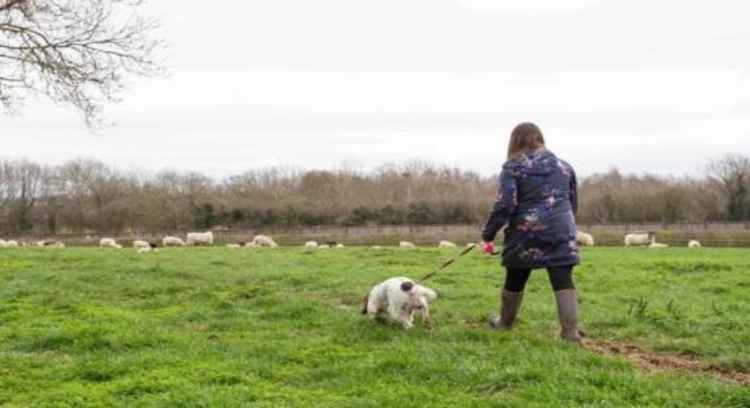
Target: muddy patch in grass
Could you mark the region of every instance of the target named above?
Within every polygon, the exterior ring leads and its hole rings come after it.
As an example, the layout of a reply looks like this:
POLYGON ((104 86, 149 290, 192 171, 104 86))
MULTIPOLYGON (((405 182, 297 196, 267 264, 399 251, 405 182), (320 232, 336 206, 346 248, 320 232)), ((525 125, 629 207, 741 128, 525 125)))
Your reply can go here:
POLYGON ((606 356, 615 356, 622 357, 633 363, 646 372, 675 371, 697 374, 705 374, 720 380, 733 382, 745 386, 750 386, 750 374, 704 363, 688 355, 659 354, 639 348, 633 345, 622 343, 586 339, 583 346, 589 351, 606 356))

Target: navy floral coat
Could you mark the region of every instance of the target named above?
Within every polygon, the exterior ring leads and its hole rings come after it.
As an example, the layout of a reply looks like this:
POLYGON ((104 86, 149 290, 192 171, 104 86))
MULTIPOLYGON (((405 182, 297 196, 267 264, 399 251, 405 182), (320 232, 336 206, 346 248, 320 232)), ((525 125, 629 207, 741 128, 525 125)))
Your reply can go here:
POLYGON ((515 269, 532 269, 576 265, 581 262, 576 241, 577 183, 575 172, 569 164, 557 158, 552 152, 543 149, 531 153, 525 154, 504 164, 499 180, 500 185, 497 198, 482 234, 483 240, 487 242, 493 242, 498 232, 506 225, 503 254, 503 266, 515 269))

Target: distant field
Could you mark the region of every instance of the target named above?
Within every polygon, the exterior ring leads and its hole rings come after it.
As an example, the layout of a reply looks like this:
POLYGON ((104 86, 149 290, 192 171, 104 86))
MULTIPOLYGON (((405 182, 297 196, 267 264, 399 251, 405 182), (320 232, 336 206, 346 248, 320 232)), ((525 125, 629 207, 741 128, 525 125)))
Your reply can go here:
POLYGON ((627 359, 561 344, 558 340, 554 299, 543 272, 533 275, 517 331, 497 334, 484 328, 487 317, 496 310, 501 274, 496 260, 477 254, 469 255, 428 283, 441 294, 433 309, 438 326, 430 332, 421 327, 409 332, 363 320, 358 313, 360 297, 375 283, 392 275, 419 278, 456 251, 429 249, 410 251, 355 248, 307 253, 300 249, 230 251, 224 248, 172 249, 153 254, 91 249, 0 249, 0 406, 142 406, 459 407, 671 406, 750 407, 750 387, 741 385, 750 373, 750 251, 741 249, 663 250, 600 248, 584 251, 585 264, 577 270, 583 326, 591 340, 590 347, 606 354, 618 350, 639 350, 648 355, 686 361, 703 368, 643 370, 627 359))

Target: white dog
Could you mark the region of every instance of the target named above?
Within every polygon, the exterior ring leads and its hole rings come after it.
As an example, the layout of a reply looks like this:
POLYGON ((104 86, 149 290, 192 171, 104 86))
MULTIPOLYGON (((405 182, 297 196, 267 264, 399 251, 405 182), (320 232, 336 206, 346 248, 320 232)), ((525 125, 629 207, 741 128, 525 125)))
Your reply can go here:
POLYGON ((400 277, 387 280, 380 284, 376 285, 364 299, 362 314, 375 319, 380 318, 385 314, 393 320, 400 322, 405 329, 411 329, 414 325, 414 313, 420 313, 423 322, 430 328, 432 324, 429 308, 429 303, 437 300, 437 295, 433 290, 420 285, 407 278, 400 277))

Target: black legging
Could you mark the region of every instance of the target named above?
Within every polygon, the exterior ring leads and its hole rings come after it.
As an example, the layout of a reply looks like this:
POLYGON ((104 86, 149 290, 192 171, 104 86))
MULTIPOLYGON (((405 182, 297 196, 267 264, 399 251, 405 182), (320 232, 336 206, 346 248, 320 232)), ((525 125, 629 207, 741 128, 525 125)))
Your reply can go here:
MULTIPOLYGON (((564 266, 562 267, 556 267, 548 268, 549 279, 554 291, 558 291, 570 289, 575 289, 572 274, 573 270, 573 266, 564 266)), ((512 292, 523 292, 532 270, 530 269, 516 269, 508 268, 506 274, 505 289, 512 292)))

